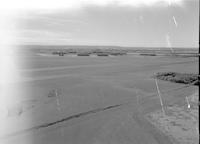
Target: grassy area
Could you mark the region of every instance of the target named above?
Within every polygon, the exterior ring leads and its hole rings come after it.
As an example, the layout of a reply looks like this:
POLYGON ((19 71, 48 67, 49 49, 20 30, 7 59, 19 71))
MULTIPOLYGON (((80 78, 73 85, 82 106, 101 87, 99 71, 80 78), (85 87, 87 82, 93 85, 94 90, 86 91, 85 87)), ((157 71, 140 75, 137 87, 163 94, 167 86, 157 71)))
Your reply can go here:
POLYGON ((196 74, 188 73, 184 73, 168 72, 160 72, 162 73, 157 73, 155 77, 161 80, 169 81, 177 83, 189 84, 193 83, 193 85, 199 85, 199 81, 200 75, 196 74))

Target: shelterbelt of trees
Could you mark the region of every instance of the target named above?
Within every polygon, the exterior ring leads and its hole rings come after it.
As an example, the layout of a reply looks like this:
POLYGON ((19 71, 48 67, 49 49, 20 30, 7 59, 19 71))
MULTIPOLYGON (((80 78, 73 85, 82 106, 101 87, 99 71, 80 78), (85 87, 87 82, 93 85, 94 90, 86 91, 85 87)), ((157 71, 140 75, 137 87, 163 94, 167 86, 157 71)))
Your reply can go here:
POLYGON ((188 73, 184 73, 170 72, 159 72, 153 77, 161 80, 163 80, 168 81, 176 83, 190 84, 195 85, 199 85, 200 81, 199 82, 200 76, 199 74, 188 73))

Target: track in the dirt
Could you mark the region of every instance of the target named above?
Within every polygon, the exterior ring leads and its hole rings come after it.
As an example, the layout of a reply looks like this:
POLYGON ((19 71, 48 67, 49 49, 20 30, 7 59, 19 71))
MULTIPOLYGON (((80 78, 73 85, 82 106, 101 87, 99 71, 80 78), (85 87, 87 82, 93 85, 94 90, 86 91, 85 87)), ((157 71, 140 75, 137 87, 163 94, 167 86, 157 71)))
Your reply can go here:
POLYGON ((14 136, 19 135, 24 133, 29 132, 36 130, 43 129, 41 128, 46 128, 60 123, 75 119, 80 118, 87 115, 96 113, 104 111, 118 107, 119 107, 123 105, 128 103, 123 103, 125 104, 119 104, 108 106, 103 108, 99 108, 84 112, 69 116, 65 118, 52 122, 48 123, 43 123, 45 124, 40 125, 27 129, 13 133, 2 137, 0 137, 0 139, 4 139, 14 136))

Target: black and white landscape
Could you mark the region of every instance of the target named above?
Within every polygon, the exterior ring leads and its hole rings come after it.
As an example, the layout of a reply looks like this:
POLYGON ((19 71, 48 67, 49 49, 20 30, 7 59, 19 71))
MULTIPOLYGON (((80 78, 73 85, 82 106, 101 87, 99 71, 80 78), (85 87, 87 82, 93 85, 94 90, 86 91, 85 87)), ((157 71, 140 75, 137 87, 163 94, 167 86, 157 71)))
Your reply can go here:
MULTIPOLYGON (((197 144, 199 140, 199 93, 198 89, 199 81, 198 24, 199 2, 195 0, 132 0, 126 2, 121 0, 83 1, 69 2, 62 1, 59 5, 57 1, 49 4, 49 8, 41 1, 41 5, 33 3, 24 3, 27 7, 23 8, 18 4, 11 8, 19 12, 14 15, 12 22, 8 20, 7 28, 12 25, 16 26, 15 30, 9 29, 15 31, 11 37, 14 39, 13 43, 1 43, 1 75, 0 123, 0 144, 12 144, 16 143, 25 144, 181 144, 197 144)), ((5 28, 3 32, 7 32, 5 28)))

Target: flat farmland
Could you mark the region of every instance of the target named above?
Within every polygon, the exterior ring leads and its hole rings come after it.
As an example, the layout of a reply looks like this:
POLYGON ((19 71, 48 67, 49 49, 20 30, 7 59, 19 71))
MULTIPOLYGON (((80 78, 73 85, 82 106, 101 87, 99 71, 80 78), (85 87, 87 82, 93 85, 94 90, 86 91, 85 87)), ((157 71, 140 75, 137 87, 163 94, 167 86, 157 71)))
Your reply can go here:
MULTIPOLYGON (((57 143, 62 144, 66 143, 73 144, 120 144, 124 143, 131 144, 171 144, 176 143, 163 132, 158 129, 143 116, 156 110, 161 110, 160 101, 157 93, 155 81, 152 77, 154 73, 166 71, 173 71, 183 73, 198 73, 198 58, 192 57, 185 58, 166 56, 157 56, 153 57, 145 56, 131 56, 131 55, 111 57, 74 57, 66 56, 62 57, 56 56, 33 56, 25 56, 19 57, 19 67, 18 71, 21 77, 19 81, 13 83, 9 86, 12 90, 10 97, 16 97, 17 101, 12 103, 8 108, 8 116, 4 118, 3 131, 1 135, 1 142, 9 144, 18 141, 23 144, 31 143, 44 144, 53 144, 57 143)), ((185 86, 183 85, 158 80, 159 87, 161 91, 164 106, 177 104, 181 105, 185 105, 185 97, 194 93, 198 88, 194 86, 184 88, 180 90, 178 88, 185 86)))

